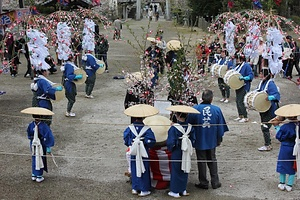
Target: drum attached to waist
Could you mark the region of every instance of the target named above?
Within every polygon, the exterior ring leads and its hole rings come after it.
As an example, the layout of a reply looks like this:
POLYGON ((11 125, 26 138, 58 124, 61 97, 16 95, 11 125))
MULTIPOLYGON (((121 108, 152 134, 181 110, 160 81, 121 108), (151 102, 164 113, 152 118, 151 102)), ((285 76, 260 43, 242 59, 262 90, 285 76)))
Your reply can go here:
POLYGON ((241 75, 240 73, 232 69, 232 70, 227 71, 225 75, 224 76, 224 81, 228 86, 229 84, 230 88, 235 90, 239 89, 244 85, 244 81, 239 79, 239 78, 241 75))
POLYGON ((265 112, 270 109, 271 105, 271 102, 267 100, 268 95, 267 94, 266 92, 262 91, 259 92, 255 90, 256 91, 251 91, 246 94, 244 98, 244 103, 246 108, 253 110, 255 110, 259 112, 265 112))
POLYGON ((55 101, 59 101, 63 99, 65 96, 65 90, 62 84, 56 83, 55 84, 51 86, 54 88, 61 86, 62 88, 62 90, 60 91, 55 91, 55 101))
POLYGON ((171 125, 171 120, 166 117, 159 115, 155 115, 153 116, 147 117, 143 120, 144 124, 150 127, 153 132, 155 136, 156 142, 155 147, 163 146, 167 145, 165 144, 168 136, 168 131, 171 125))
POLYGON ((77 79, 73 81, 76 85, 79 85, 85 83, 86 79, 87 78, 86 73, 83 69, 79 68, 79 69, 74 70, 74 74, 77 75, 82 75, 82 79, 77 79))
POLYGON ((228 65, 224 65, 214 64, 212 67, 211 73, 212 71, 212 76, 223 78, 225 75, 228 67, 226 66, 228 65))
POLYGON ((106 66, 103 60, 101 60, 97 59, 96 62, 99 66, 98 70, 95 72, 98 74, 103 74, 105 72, 106 66))

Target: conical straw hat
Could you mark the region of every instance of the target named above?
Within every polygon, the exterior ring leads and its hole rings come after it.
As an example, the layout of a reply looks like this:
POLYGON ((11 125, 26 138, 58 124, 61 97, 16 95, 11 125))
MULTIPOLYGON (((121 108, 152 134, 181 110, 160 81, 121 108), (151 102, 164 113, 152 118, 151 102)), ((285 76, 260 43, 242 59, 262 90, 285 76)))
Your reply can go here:
POLYGON ((167 44, 167 48, 170 50, 179 50, 181 48, 181 44, 179 40, 170 40, 167 44))
POLYGON ((154 107, 150 105, 144 104, 138 104, 130 107, 125 110, 124 113, 125 114, 132 117, 145 117, 155 115, 159 113, 159 110, 154 107))
POLYGON ((163 142, 167 140, 168 135, 168 131, 171 125, 171 120, 164 116, 158 115, 153 115, 155 116, 146 117, 143 121, 145 125, 149 126, 154 133, 156 140, 156 142, 163 142))
POLYGON ((189 106, 183 105, 173 105, 175 106, 171 106, 165 109, 167 110, 175 112, 188 113, 193 113, 200 114, 200 112, 194 108, 189 106))
POLYGON ((300 104, 289 104, 284 106, 283 106, 277 109, 275 112, 276 115, 284 117, 289 117, 300 116, 300 104))
POLYGON ((55 114, 51 111, 47 109, 39 107, 31 107, 24 109, 20 112, 25 114, 40 115, 53 115, 55 114))

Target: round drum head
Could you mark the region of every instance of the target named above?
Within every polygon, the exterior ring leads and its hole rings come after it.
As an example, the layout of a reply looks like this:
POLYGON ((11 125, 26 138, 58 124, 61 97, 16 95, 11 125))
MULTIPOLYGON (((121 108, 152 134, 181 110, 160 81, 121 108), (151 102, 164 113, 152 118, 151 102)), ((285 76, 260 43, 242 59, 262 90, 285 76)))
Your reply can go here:
POLYGON ((58 83, 54 83, 56 84, 52 85, 52 87, 56 87, 60 86, 64 89, 61 91, 56 91, 55 94, 55 101, 59 101, 63 99, 65 96, 65 91, 64 87, 60 84, 58 83))
POLYGON ((78 85, 85 83, 86 79, 86 72, 82 69, 80 68, 76 70, 75 69, 74 74, 79 75, 81 74, 82 75, 82 79, 74 80, 74 82, 77 86, 78 85))
POLYGON ((260 92, 258 93, 257 93, 253 103, 254 103, 254 106, 257 111, 262 112, 266 112, 271 106, 271 102, 266 100, 268 96, 265 92, 260 92))
POLYGON ((218 73, 219 77, 223 78, 225 75, 227 71, 227 67, 228 69, 227 65, 220 65, 219 70, 218 68, 218 73))
POLYGON ((218 70, 218 66, 220 66, 216 63, 212 65, 211 70, 212 76, 216 76, 217 74, 216 70, 218 70))
POLYGON ((103 74, 105 70, 106 66, 104 61, 102 60, 97 60, 96 63, 100 66, 96 72, 98 74, 103 74))
POLYGON ((229 77, 228 82, 228 86, 229 84, 230 88, 235 90, 239 89, 244 85, 244 81, 239 79, 240 76, 242 76, 238 73, 234 74, 233 74, 229 77))

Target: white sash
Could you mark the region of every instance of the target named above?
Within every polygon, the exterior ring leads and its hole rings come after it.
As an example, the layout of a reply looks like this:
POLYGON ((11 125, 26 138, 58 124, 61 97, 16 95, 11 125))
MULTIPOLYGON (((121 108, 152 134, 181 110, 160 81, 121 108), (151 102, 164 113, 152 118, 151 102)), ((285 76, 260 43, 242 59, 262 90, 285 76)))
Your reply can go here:
POLYGON ((44 168, 44 166, 42 158, 44 152, 39 138, 38 137, 38 124, 36 124, 34 130, 34 137, 32 143, 32 155, 35 156, 35 169, 37 170, 41 170, 39 169, 44 168))
POLYGON ((243 63, 234 68, 234 70, 240 73, 241 70, 245 63, 244 61, 243 63))
POLYGON ((132 133, 137 137, 133 139, 133 143, 130 149, 130 154, 136 156, 136 175, 137 177, 141 177, 141 174, 145 172, 145 168, 142 157, 148 158, 148 155, 143 142, 143 138, 141 138, 146 131, 151 127, 147 126, 143 126, 143 127, 138 135, 137 131, 133 125, 129 125, 129 127, 132 132, 132 133))
MULTIPOLYGON (((269 79, 265 86, 263 91, 266 92, 268 88, 268 86, 271 80, 272 82, 273 80, 274 79, 269 79)), ((261 90, 261 88, 263 81, 260 81, 259 85, 258 86, 257 90, 261 90)))
POLYGON ((182 155, 182 161, 181 168, 185 173, 189 173, 191 168, 191 157, 193 153, 193 150, 191 141, 189 138, 189 134, 191 130, 192 126, 191 124, 188 124, 188 127, 186 131, 184 129, 180 124, 176 123, 173 126, 179 131, 183 134, 182 137, 179 138, 182 139, 181 145, 182 155))

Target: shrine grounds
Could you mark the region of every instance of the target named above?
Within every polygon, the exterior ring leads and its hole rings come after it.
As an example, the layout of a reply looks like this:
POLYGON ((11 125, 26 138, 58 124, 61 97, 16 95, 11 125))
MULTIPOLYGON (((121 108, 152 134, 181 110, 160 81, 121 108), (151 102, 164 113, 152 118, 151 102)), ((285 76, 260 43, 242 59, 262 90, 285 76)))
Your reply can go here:
MULTIPOLYGON (((95 99, 84 99, 84 85, 77 85, 78 95, 73 110, 76 114, 75 118, 65 118, 67 100, 65 99, 53 103, 54 112, 53 121, 51 128, 55 137, 56 143, 52 150, 58 167, 56 167, 49 156, 48 161, 49 173, 44 173, 45 181, 41 183, 31 181, 31 156, 29 148, 29 141, 26 136, 27 125, 32 121, 31 116, 19 113, 21 110, 31 106, 32 94, 30 87, 31 79, 22 77, 26 70, 26 62, 23 55, 21 55, 21 64, 19 68, 19 76, 13 78, 8 74, 0 74, 0 90, 5 90, 6 94, 0 96, 0 200, 35 199, 97 199, 102 200, 133 199, 140 198, 131 194, 131 186, 124 174, 127 168, 125 156, 126 147, 123 143, 122 135, 124 130, 131 120, 123 114, 124 108, 123 104, 127 87, 123 79, 112 79, 117 75, 122 75, 123 70, 134 72, 140 70, 140 55, 132 46, 137 44, 134 34, 140 38, 144 32, 141 27, 147 28, 149 22, 144 19, 140 21, 128 20, 129 27, 123 26, 121 42, 112 40, 112 30, 106 30, 110 44, 108 56, 109 72, 98 76, 93 94, 95 99), (127 44, 127 40, 131 41, 132 45, 127 44)), ((300 183, 297 179, 292 192, 284 192, 277 189, 279 178, 276 172, 276 162, 280 144, 274 137, 276 133, 272 127, 272 142, 273 150, 269 152, 260 152, 256 149, 264 144, 260 124, 259 114, 255 111, 249 111, 250 122, 241 124, 234 121, 237 116, 237 111, 235 103, 235 92, 231 90, 230 102, 226 104, 219 102, 221 97, 216 78, 209 76, 203 81, 203 88, 213 89, 215 97, 213 103, 222 109, 230 130, 225 134, 222 145, 216 149, 219 168, 219 174, 222 187, 217 189, 200 190, 193 185, 198 182, 197 175, 196 158, 193 154, 192 168, 189 178, 187 190, 191 196, 181 198, 195 200, 211 200, 220 199, 224 200, 251 199, 300 199, 300 183)), ((154 33, 159 25, 164 31, 164 38, 167 42, 172 39, 177 39, 179 34, 185 36, 184 42, 191 38, 193 42, 203 34, 200 29, 183 27, 174 27, 172 22, 162 20, 151 23, 149 27, 154 33)), ((278 76, 275 81, 280 88, 281 96, 281 105, 293 103, 299 103, 300 91, 294 83, 278 76)), ((152 200, 173 199, 167 195, 169 189, 164 190, 153 190, 152 195, 142 198, 152 200)), ((49 76, 50 81, 61 83, 61 71, 49 76)), ((166 100, 166 94, 159 85, 156 92, 156 98, 166 100)), ((251 90, 255 89, 260 80, 256 79, 252 83, 251 90)), ((140 39, 140 43, 146 42, 140 39)), ((201 96, 197 96, 199 102, 201 96)), ((163 84, 164 77, 161 78, 163 84)))

